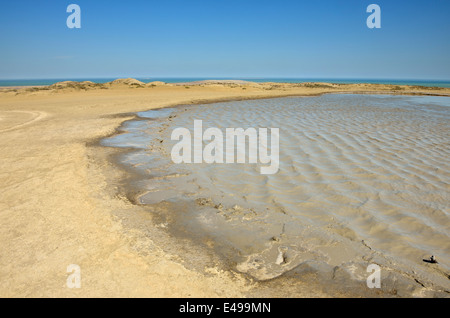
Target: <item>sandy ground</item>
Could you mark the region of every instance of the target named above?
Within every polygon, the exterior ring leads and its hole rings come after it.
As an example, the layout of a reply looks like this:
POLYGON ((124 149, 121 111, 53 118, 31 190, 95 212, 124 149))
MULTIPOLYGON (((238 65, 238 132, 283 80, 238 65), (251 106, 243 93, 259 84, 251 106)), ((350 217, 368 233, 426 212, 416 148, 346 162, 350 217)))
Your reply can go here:
MULTIPOLYGON (((119 179, 122 172, 107 159, 112 149, 96 146, 96 140, 112 133, 124 120, 132 118, 130 113, 164 106, 220 100, 318 94, 326 92, 376 92, 410 94, 429 94, 450 95, 450 89, 413 88, 405 86, 371 85, 286 84, 204 83, 193 85, 164 85, 160 83, 145 85, 131 81, 120 81, 113 84, 96 85, 72 83, 43 88, 5 89, 0 92, 0 289, 0 297, 233 297, 275 295, 260 293, 262 286, 241 275, 222 270, 213 266, 200 273, 185 266, 176 253, 167 253, 144 232, 127 227, 122 216, 143 213, 142 209, 121 196, 114 181, 119 179), (67 268, 72 263, 81 267, 81 288, 67 288, 67 268)), ((327 296, 325 292, 312 290, 306 286, 296 296, 327 296)))

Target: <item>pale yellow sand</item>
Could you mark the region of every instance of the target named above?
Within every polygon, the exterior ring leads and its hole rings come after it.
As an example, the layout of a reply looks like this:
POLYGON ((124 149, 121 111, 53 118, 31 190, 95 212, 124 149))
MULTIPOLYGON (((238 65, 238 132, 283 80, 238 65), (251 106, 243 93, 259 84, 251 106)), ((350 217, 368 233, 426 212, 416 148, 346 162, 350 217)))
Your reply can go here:
MULTIPOLYGON (((188 269, 175 254, 164 253, 144 232, 125 226, 126 215, 140 214, 150 219, 139 207, 132 204, 117 191, 114 181, 119 179, 121 172, 106 159, 112 149, 95 146, 95 140, 114 132, 121 122, 133 116, 117 115, 164 106, 220 99, 269 97, 351 91, 450 95, 450 89, 426 89, 377 85, 307 85, 215 83, 190 86, 161 85, 145 86, 134 82, 124 81, 131 84, 116 83, 95 86, 88 83, 81 87, 75 86, 40 90, 1 90, 0 98, 0 297, 38 297, 42 296, 81 297, 105 296, 158 297, 237 297, 250 295, 275 296, 269 292, 261 292, 261 286, 240 275, 219 270, 213 266, 205 274, 188 269), (81 289, 70 289, 66 286, 67 268, 71 263, 81 266, 81 289)), ((312 290, 306 286, 294 296, 327 296, 322 292, 312 290)), ((166 235, 163 230, 154 229, 158 235, 166 235)))

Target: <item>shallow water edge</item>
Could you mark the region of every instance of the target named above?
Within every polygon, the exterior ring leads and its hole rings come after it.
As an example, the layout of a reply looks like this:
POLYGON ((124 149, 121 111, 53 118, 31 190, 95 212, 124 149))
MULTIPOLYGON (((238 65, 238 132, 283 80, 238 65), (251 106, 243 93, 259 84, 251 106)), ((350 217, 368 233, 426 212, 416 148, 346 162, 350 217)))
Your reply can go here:
MULTIPOLYGON (((300 261, 293 262, 291 267, 285 266, 280 273, 276 267, 263 266, 263 270, 258 269, 258 258, 275 258, 280 252, 280 238, 274 235, 273 243, 267 248, 265 243, 254 249, 256 254, 252 256, 252 249, 245 251, 240 248, 236 250, 232 244, 221 242, 206 232, 199 231, 197 219, 200 211, 205 213, 213 211, 222 217, 236 217, 232 222, 241 222, 243 218, 249 217, 250 206, 245 206, 245 202, 236 206, 222 204, 218 207, 213 196, 191 200, 176 201, 170 199, 173 194, 169 190, 167 200, 163 202, 152 203, 152 198, 147 196, 145 201, 153 206, 148 209, 157 216, 155 225, 165 228, 176 237, 186 239, 209 250, 213 249, 228 268, 246 273, 257 280, 269 282, 276 278, 282 280, 294 277, 304 282, 308 281, 311 276, 310 283, 317 282, 324 286, 333 285, 337 293, 345 293, 350 290, 359 289, 358 295, 378 295, 380 291, 368 291, 363 278, 367 276, 365 269, 367 261, 376 260, 383 265, 388 274, 385 280, 385 287, 382 292, 388 295, 428 295, 428 288, 431 294, 435 292, 428 286, 424 290, 421 276, 415 276, 415 271, 398 273, 396 266, 388 267, 396 261, 382 256, 376 254, 366 242, 355 242, 355 247, 351 249, 362 257, 363 262, 353 262, 342 266, 330 264, 319 259, 312 254, 308 257, 311 251, 307 247, 300 261), (265 250, 264 255, 260 254, 261 250, 265 250), (380 256, 384 260, 377 260, 380 256), (185 212, 180 215, 179 211, 185 212)), ((138 204, 142 204, 142 188, 148 175, 143 178, 138 169, 123 164, 123 158, 137 150, 128 144, 116 159, 125 168, 134 174, 126 181, 128 197, 138 204)), ((152 175, 152 179, 161 185, 168 176, 172 179, 182 176, 178 171, 163 172, 165 173, 152 175)), ((125 122, 119 130, 122 135, 139 128, 127 126, 125 122)), ((302 231, 309 237, 314 238, 314 229, 307 225, 302 231)), ((189 106, 180 105, 174 109, 179 112, 189 106)), ((148 118, 135 120, 130 122, 153 120, 148 118)), ((281 235, 285 232, 287 228, 280 228, 281 235)), ((258 246, 258 238, 253 246, 258 246)), ((168 111, 166 119, 171 117, 168 111)), ((240 240, 246 240, 245 234, 240 240)))

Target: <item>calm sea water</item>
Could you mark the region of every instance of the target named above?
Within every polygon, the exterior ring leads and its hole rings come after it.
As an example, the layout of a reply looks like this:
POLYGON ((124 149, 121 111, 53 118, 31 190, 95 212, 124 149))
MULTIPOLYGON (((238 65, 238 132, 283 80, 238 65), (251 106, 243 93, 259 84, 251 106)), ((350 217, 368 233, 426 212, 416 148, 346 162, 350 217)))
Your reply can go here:
MULTIPOLYGON (((327 82, 340 84, 361 83, 385 84, 402 85, 413 85, 433 87, 450 87, 450 81, 415 80, 410 80, 374 79, 347 79, 325 78, 230 78, 237 80, 243 80, 257 82, 276 82, 291 83, 314 82, 327 82)), ((4 80, 0 80, 0 87, 5 86, 30 86, 51 85, 58 82, 65 81, 91 81, 95 83, 104 83, 112 81, 118 78, 67 78, 61 79, 26 79, 4 80)), ((220 80, 231 79, 229 78, 202 78, 135 78, 146 83, 154 81, 162 81, 168 83, 191 82, 205 80, 220 80)))

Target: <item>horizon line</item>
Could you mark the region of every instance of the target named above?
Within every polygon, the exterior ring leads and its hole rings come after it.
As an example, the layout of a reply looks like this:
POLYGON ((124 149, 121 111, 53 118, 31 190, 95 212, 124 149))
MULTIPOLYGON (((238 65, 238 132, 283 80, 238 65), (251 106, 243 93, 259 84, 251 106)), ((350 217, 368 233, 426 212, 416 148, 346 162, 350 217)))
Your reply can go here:
POLYGON ((366 77, 330 77, 322 76, 300 77, 278 76, 229 76, 231 77, 223 76, 149 76, 73 76, 75 77, 68 76, 66 77, 34 77, 12 78, 0 78, 0 81, 27 80, 37 80, 82 79, 121 79, 125 78, 156 79, 201 79, 199 78, 208 79, 222 79, 220 80, 228 79, 232 80, 245 79, 293 79, 297 80, 308 79, 312 79, 343 80, 376 80, 411 81, 424 81, 431 82, 436 81, 450 82, 450 78, 446 79, 440 78, 394 78, 372 77, 374 78, 366 77))

